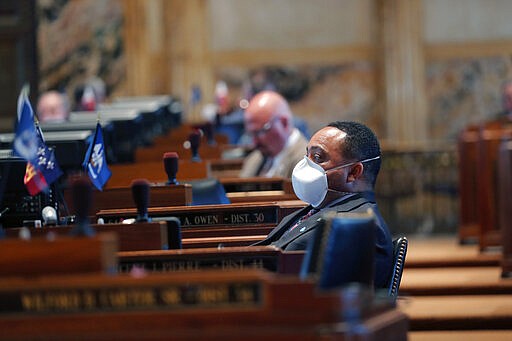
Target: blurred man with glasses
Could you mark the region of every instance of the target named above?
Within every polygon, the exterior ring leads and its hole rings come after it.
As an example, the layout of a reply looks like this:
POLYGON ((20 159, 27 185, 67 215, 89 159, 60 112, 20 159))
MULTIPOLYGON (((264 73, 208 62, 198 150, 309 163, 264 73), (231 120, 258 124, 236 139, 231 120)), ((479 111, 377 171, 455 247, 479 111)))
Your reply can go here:
POLYGON ((252 137, 254 149, 246 158, 240 173, 241 177, 261 176, 266 177, 285 177, 290 178, 294 167, 298 161, 303 158, 307 145, 307 140, 298 129, 294 127, 292 113, 288 103, 281 95, 273 91, 262 91, 252 98, 244 113, 244 122, 246 134, 252 137))

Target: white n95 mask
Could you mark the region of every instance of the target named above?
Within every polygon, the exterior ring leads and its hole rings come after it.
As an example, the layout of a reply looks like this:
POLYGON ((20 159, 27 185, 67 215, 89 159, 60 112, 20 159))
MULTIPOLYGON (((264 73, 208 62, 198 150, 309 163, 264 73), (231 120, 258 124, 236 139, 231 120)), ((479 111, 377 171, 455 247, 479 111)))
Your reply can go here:
POLYGON ((292 185, 295 193, 299 199, 310 204, 314 207, 316 207, 322 203, 327 193, 328 185, 326 173, 322 167, 312 161, 306 156, 296 164, 292 173, 292 185))

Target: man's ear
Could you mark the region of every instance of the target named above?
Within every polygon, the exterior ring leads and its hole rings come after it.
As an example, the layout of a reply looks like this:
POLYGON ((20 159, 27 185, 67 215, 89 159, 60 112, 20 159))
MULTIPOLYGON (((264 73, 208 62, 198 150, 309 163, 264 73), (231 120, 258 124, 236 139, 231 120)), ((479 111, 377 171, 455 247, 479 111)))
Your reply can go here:
POLYGON ((358 179, 362 176, 364 168, 363 164, 361 162, 357 162, 359 163, 354 164, 351 168, 347 178, 347 182, 352 182, 358 179))

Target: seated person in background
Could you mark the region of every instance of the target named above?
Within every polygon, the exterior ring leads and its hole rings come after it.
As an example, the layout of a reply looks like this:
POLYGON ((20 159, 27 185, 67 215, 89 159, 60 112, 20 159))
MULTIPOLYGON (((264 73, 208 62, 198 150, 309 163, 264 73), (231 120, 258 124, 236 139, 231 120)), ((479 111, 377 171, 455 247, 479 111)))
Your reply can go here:
POLYGON ((381 164, 380 155, 380 145, 374 133, 366 126, 356 122, 339 121, 331 123, 314 134, 307 147, 307 154, 295 167, 292 177, 292 182, 295 193, 302 200, 311 205, 285 217, 275 229, 262 241, 253 245, 273 245, 285 250, 304 250, 314 235, 314 230, 318 225, 317 219, 325 212, 365 212, 370 208, 374 211, 378 228, 376 232, 375 277, 375 287, 379 288, 385 285, 392 271, 393 253, 392 239, 387 226, 379 212, 375 199, 374 187, 381 164))
POLYGON ((69 103, 66 95, 55 90, 51 90, 43 93, 39 98, 37 104, 37 117, 41 123, 56 122, 63 122, 68 120, 70 111, 69 110, 69 103))
POLYGON ((73 111, 94 111, 97 109, 98 105, 105 102, 106 94, 106 87, 104 82, 101 78, 97 77, 90 78, 84 83, 77 86, 74 91, 74 104, 73 111))
POLYGON ((293 124, 293 115, 287 101, 279 94, 273 91, 263 91, 253 97, 244 113, 245 130, 248 135, 252 136, 255 148, 245 159, 240 173, 240 177, 262 176, 267 177, 291 177, 294 165, 303 157, 307 144, 307 140, 293 124))

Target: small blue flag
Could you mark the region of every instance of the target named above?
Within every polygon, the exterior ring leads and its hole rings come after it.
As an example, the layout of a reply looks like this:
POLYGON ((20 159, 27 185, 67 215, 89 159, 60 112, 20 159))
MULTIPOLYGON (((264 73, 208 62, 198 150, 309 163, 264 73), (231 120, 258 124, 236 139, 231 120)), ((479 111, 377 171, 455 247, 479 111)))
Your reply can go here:
POLYGON ((96 128, 94 138, 89 146, 84 159, 83 165, 86 170, 89 177, 94 186, 100 191, 111 176, 111 172, 107 165, 104 145, 101 126, 98 121, 96 128))
POLYGON ((18 118, 15 137, 13 141, 13 145, 14 155, 19 156, 26 160, 27 164, 24 182, 30 195, 35 195, 42 191, 46 191, 50 185, 54 182, 62 175, 62 171, 59 166, 55 157, 54 151, 46 146, 43 135, 39 127, 34 121, 34 115, 33 110, 28 99, 28 86, 24 86, 18 98, 18 107, 17 114, 18 118))
POLYGON ((36 132, 38 137, 38 145, 37 162, 35 165, 36 169, 40 170, 46 181, 49 186, 51 184, 60 177, 63 173, 55 157, 54 150, 46 146, 43 135, 41 131, 39 126, 37 124, 36 128, 36 132))
POLYGON ((201 88, 197 85, 193 85, 195 86, 192 86, 190 102, 191 105, 193 106, 197 105, 201 102, 202 96, 201 88))
POLYGON ((13 142, 13 147, 14 155, 21 157, 31 163, 37 168, 39 140, 34 121, 34 115, 33 110, 28 99, 28 87, 24 87, 20 93, 18 100, 18 108, 17 112, 18 118, 15 136, 13 142))

